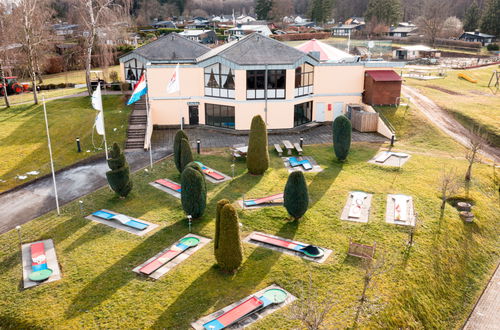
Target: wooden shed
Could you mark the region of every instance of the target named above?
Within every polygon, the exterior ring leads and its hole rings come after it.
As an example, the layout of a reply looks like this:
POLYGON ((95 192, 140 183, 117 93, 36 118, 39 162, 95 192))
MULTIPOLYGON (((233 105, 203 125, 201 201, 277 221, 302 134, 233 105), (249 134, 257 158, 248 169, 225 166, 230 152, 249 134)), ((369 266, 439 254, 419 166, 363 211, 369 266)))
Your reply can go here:
POLYGON ((401 94, 402 79, 394 70, 367 70, 365 73, 364 85, 363 102, 370 105, 393 105, 398 103, 398 98, 401 94))

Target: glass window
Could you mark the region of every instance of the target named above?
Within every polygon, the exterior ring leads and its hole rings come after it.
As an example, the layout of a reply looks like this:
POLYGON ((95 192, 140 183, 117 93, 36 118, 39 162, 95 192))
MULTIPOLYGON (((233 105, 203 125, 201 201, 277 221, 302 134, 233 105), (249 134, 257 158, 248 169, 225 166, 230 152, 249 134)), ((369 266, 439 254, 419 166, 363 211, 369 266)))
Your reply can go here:
POLYGON ((219 63, 204 68, 205 94, 207 96, 211 96, 225 98, 234 98, 234 93, 231 93, 235 88, 234 74, 231 69, 219 63))
POLYGON ((211 104, 205 103, 205 111, 206 125, 225 128, 234 129, 235 127, 235 108, 232 106, 219 105, 215 104, 211 104))
MULTIPOLYGON (((266 70, 247 70, 247 99, 265 99, 266 95, 265 93, 266 87, 266 70)), ((286 77, 286 70, 267 70, 267 99, 285 99, 286 77)))
POLYGON ((294 127, 297 126, 305 124, 312 121, 312 108, 313 102, 311 101, 309 102, 302 103, 294 106, 294 127))
POLYGON ((314 78, 314 67, 308 63, 305 63, 295 69, 295 97, 312 94, 312 89, 314 78), (302 88, 307 87, 309 88, 302 88))

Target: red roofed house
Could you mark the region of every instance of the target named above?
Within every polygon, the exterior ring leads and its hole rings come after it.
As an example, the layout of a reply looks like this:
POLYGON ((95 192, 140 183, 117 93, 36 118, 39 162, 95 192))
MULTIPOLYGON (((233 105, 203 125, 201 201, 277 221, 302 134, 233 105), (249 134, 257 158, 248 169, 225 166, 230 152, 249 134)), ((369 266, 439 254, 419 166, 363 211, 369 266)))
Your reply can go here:
POLYGON ((365 73, 364 85, 363 102, 370 105, 393 105, 398 103, 398 99, 401 94, 402 79, 394 70, 367 70, 365 73))

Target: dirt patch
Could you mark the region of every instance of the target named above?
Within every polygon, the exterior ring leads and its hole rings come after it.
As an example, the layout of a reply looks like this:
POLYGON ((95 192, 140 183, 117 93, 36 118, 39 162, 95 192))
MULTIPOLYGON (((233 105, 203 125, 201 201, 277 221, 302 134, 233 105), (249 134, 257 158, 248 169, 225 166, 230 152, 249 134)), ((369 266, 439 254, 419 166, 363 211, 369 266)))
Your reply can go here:
POLYGON ((463 94, 447 89, 439 86, 433 85, 428 85, 424 87, 426 87, 434 89, 451 95, 463 95, 463 94))

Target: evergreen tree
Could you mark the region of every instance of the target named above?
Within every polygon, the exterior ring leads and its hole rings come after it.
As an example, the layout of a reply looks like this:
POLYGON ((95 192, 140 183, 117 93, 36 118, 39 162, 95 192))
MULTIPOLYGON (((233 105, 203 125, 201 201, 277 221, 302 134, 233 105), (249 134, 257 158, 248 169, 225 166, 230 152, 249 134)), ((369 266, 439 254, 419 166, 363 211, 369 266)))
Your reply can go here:
POLYGON ((175 136, 174 139, 174 162, 177 169, 181 174, 183 170, 183 168, 181 165, 181 140, 184 139, 189 140, 187 136, 183 130, 178 130, 180 131, 177 131, 175 136))
POLYGON ((243 258, 243 252, 240 238, 238 214, 233 205, 226 203, 220 211, 220 222, 219 227, 220 232, 218 236, 217 249, 215 255, 218 264, 223 271, 233 273, 241 266, 243 258))
POLYGON ((346 159, 350 149, 352 132, 352 127, 351 123, 348 118, 343 115, 336 117, 333 123, 332 130, 333 128, 333 140, 335 155, 339 161, 343 161, 346 159))
POLYGON ((310 13, 311 19, 315 22, 319 24, 327 22, 331 17, 331 15, 333 8, 333 0, 312 0, 310 3, 309 11, 310 13))
POLYGON ((121 151, 117 143, 114 143, 108 161, 108 165, 111 170, 105 173, 109 184, 113 191, 114 191, 121 197, 125 197, 129 194, 132 189, 133 185, 130 179, 130 172, 129 167, 124 155, 121 151))
POLYGON ((259 20, 268 20, 270 11, 271 11, 273 4, 273 0, 256 0, 255 11, 259 20))
POLYGON ((475 31, 479 26, 480 16, 480 9, 477 4, 475 0, 470 6, 465 13, 463 27, 466 32, 475 31))
POLYGON ((188 163, 193 162, 193 157, 191 148, 187 139, 182 138, 181 140, 180 149, 180 166, 182 172, 188 163))
POLYGON ((367 9, 365 13, 365 17, 367 21, 372 21, 389 26, 398 22, 401 15, 401 9, 400 0, 370 0, 367 9))
POLYGON ((256 175, 261 175, 268 169, 269 165, 268 140, 267 131, 266 125, 260 115, 253 116, 249 138, 249 142, 247 156, 247 166, 249 173, 256 175))
POLYGON ((230 203, 230 201, 226 199, 223 199, 218 201, 216 208, 216 218, 215 229, 214 248, 214 252, 217 256, 219 238, 220 234, 220 217, 221 211, 222 209, 225 205, 230 203))
POLYGON ((185 168, 181 175, 181 184, 182 188, 181 193, 181 202, 184 212, 196 219, 202 216, 206 207, 206 195, 207 195, 205 178, 197 164, 191 161, 185 168))
POLYGON ((500 36, 500 0, 488 0, 483 10, 480 25, 480 29, 482 33, 491 34, 491 35, 500 36))
POLYGON ((293 171, 289 176, 285 187, 284 194, 284 205, 288 213, 296 220, 300 219, 306 212, 308 208, 309 200, 307 184, 304 176, 302 171, 293 171))

